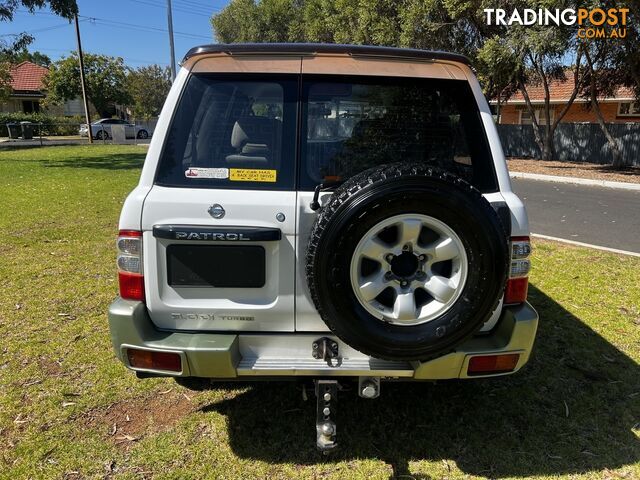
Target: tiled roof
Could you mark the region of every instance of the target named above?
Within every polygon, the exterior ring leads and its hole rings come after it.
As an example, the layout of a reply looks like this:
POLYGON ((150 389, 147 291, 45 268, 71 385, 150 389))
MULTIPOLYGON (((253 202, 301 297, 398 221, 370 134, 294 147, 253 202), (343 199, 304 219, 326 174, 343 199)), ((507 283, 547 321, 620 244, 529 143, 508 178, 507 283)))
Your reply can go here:
MULTIPOLYGON (((549 85, 550 97, 550 101, 555 102, 560 102, 569 100, 573 91, 574 85, 574 75, 572 71, 567 71, 565 80, 553 80, 549 85)), ((527 91, 532 102, 542 102, 545 98, 545 92, 542 84, 527 85, 527 91)), ((616 92, 614 98, 624 98, 626 99, 634 97, 632 90, 625 87, 619 87, 616 92)), ((520 103, 524 101, 524 97, 519 90, 505 103, 516 102, 520 103)))
POLYGON ((28 91, 39 92, 43 86, 43 77, 50 71, 45 67, 40 66, 28 61, 25 61, 12 67, 10 72, 12 77, 11 86, 14 91, 28 91))

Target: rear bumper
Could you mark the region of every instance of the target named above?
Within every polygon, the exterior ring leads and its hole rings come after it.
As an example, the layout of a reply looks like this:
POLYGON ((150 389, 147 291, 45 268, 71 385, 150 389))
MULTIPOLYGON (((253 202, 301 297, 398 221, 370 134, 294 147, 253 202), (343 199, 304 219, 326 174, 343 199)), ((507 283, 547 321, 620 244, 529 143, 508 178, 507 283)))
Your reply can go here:
POLYGON ((393 362, 373 359, 354 350, 337 338, 341 359, 339 366, 330 366, 321 360, 314 360, 311 354, 311 343, 326 334, 322 333, 255 334, 165 332, 156 329, 149 316, 144 304, 118 298, 110 306, 108 315, 113 347, 118 358, 130 369, 158 375, 228 379, 245 376, 248 381, 251 377, 298 376, 373 376, 397 378, 408 380, 427 380, 467 378, 467 367, 471 356, 516 353, 520 355, 516 368, 511 373, 518 371, 528 360, 533 346, 538 322, 538 314, 528 303, 515 307, 505 307, 496 327, 491 333, 473 338, 458 346, 454 352, 426 362, 393 362), (127 361, 126 348, 175 352, 181 355, 183 370, 179 373, 154 370, 132 368, 127 361))

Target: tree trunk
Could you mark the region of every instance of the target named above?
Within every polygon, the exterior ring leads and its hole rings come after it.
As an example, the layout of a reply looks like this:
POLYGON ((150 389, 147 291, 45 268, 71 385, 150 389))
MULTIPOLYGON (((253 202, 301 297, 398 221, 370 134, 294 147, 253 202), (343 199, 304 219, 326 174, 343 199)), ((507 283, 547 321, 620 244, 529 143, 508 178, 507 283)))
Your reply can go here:
POLYGON ((613 159, 612 166, 615 169, 620 169, 624 167, 623 157, 617 141, 611 134, 606 124, 597 98, 596 79, 595 77, 596 73, 590 56, 588 52, 585 52, 585 54, 590 72, 589 78, 590 80, 590 103, 596 115, 597 120, 601 130, 603 133, 611 150, 613 159))
POLYGON ((519 81, 519 87, 524 98, 527 109, 532 119, 532 125, 534 136, 535 141, 541 153, 541 156, 544 158, 545 147, 540 130, 540 127, 536 118, 535 114, 535 110, 532 105, 524 82, 521 78, 519 81))
POLYGON ((598 123, 611 149, 613 159, 612 166, 615 169, 621 169, 625 166, 624 163, 621 150, 617 141, 611 134, 605 122, 597 99, 592 94, 591 103, 597 118, 598 123))
POLYGON ((545 134, 544 143, 543 160, 555 160, 555 149, 553 140, 554 134, 554 130, 551 125, 547 124, 545 127, 545 134))

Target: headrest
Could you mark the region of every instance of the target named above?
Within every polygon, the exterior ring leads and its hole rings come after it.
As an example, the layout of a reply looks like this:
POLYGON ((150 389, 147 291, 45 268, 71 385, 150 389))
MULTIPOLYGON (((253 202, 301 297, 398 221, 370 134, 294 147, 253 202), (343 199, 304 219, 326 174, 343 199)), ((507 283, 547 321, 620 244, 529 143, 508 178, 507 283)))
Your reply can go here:
POLYGON ((243 148, 248 143, 270 145, 274 142, 274 136, 278 134, 279 120, 265 117, 255 116, 246 116, 237 120, 234 125, 231 136, 231 144, 234 148, 239 149, 243 148))

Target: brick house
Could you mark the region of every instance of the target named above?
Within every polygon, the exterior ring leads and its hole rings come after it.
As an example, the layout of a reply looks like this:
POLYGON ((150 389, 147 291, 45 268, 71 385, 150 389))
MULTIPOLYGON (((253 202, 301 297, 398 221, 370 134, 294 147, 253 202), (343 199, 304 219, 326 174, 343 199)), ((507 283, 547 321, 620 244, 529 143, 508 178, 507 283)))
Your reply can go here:
POLYGON ((0 104, 0 112, 7 113, 13 113, 17 112, 28 113, 35 113, 46 110, 47 113, 60 116, 84 115, 84 108, 80 99, 69 100, 62 105, 50 106, 45 109, 42 103, 46 96, 46 92, 43 88, 43 80, 50 69, 33 63, 28 61, 25 61, 12 67, 10 73, 12 78, 11 85, 12 91, 7 101, 0 104))
MULTIPOLYGON (((600 99, 600 107, 606 123, 619 123, 640 122, 640 103, 634 102, 634 96, 632 90, 621 86, 612 97, 600 99)), ((532 120, 521 91, 517 91, 510 99, 501 104, 499 124, 531 124, 532 120)), ((554 80, 549 84, 552 122, 555 115, 559 113, 570 97, 574 86, 573 72, 568 72, 565 80, 554 80)), ((589 101, 583 98, 576 98, 569 110, 562 119, 561 123, 597 123, 596 114, 589 108, 589 101)), ((528 91, 531 102, 535 109, 535 114, 539 124, 545 124, 544 107, 544 89, 542 85, 528 86, 528 91)), ((495 109, 497 103, 494 99, 491 103, 495 109)))

